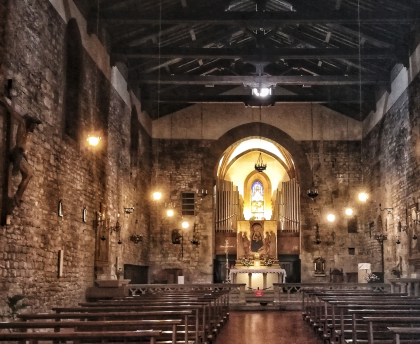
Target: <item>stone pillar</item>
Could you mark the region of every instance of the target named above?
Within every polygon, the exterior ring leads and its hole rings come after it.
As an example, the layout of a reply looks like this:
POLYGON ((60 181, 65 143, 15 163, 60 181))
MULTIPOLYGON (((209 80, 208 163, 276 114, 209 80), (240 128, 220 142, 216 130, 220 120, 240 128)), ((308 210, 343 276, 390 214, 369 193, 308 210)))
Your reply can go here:
POLYGON ((252 288, 252 273, 248 273, 248 287, 251 288, 252 288))
POLYGON ((267 273, 263 273, 263 289, 266 289, 267 287, 267 273))

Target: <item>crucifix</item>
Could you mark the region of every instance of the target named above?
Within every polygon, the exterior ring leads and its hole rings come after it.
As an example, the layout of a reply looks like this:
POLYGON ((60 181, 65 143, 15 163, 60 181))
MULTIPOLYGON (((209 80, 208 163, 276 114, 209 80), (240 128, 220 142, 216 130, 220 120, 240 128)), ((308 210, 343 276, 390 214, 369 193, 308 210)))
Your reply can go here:
POLYGON ((225 241, 225 246, 222 246, 220 247, 225 249, 226 257, 226 274, 225 283, 230 283, 229 268, 228 258, 229 248, 234 247, 234 246, 228 246, 229 242, 227 238, 225 241))

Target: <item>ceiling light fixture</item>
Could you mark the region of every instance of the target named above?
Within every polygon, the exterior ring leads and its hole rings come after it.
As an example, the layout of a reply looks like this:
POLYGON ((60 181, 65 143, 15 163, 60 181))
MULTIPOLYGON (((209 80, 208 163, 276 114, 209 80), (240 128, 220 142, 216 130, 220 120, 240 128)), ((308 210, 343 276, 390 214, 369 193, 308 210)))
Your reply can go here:
POLYGON ((271 88, 267 88, 264 87, 260 88, 253 88, 252 90, 252 94, 257 97, 261 98, 265 98, 271 95, 272 95, 272 90, 271 88))
POLYGON ((335 215, 333 214, 329 214, 327 217, 328 221, 333 222, 334 222, 335 218, 335 215))
POLYGON ((255 165, 255 170, 259 171, 257 172, 261 172, 267 169, 267 164, 263 162, 262 153, 260 152, 258 159, 255 165))
POLYGON ((353 214, 353 210, 351 208, 347 208, 345 212, 347 214, 345 215, 351 216, 353 214))

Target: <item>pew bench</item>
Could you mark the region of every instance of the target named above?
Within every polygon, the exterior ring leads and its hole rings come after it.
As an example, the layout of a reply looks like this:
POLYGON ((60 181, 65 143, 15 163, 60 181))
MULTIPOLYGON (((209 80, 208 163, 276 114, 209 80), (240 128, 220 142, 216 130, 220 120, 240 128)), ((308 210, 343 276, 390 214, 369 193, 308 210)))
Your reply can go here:
POLYGON ((156 338, 161 335, 161 331, 145 330, 147 331, 128 331, 102 332, 42 332, 20 333, 0 333, 0 341, 11 341, 28 342, 31 344, 36 344, 40 341, 64 342, 71 341, 75 344, 81 341, 86 342, 97 342, 97 341, 114 343, 123 341, 143 342, 147 342, 151 344, 156 344, 156 338))

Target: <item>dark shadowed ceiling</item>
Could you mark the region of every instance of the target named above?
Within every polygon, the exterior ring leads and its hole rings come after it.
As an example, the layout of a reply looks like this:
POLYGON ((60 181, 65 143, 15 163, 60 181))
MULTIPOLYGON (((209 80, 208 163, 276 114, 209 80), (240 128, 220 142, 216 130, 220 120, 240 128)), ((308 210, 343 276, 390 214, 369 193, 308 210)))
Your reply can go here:
POLYGON ((375 95, 388 89, 392 78, 391 69, 397 62, 407 67, 410 50, 414 45, 414 36, 419 23, 420 0, 235 0, 89 0, 88 19, 96 21, 98 12, 100 25, 108 32, 113 62, 122 62, 128 67, 128 77, 131 87, 140 87, 142 104, 153 118, 161 117, 195 103, 206 102, 237 102, 255 106, 286 102, 317 102, 358 120, 365 118, 369 112, 375 108, 375 95), (251 87, 274 86, 272 96, 263 101, 251 95, 251 87))

